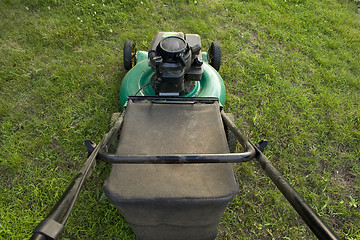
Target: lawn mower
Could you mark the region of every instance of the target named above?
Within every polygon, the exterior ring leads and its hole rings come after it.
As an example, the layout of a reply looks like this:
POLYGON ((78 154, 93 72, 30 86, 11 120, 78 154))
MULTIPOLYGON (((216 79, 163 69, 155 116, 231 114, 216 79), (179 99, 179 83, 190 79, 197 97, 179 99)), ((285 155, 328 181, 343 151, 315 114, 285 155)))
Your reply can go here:
POLYGON ((202 51, 200 35, 194 34, 186 34, 179 32, 160 32, 155 37, 148 52, 137 51, 134 41, 126 40, 124 47, 124 67, 128 71, 122 82, 120 90, 120 100, 123 110, 121 114, 113 114, 110 130, 97 145, 89 140, 84 140, 89 156, 83 167, 55 206, 48 215, 33 231, 32 240, 49 239, 58 239, 78 197, 81 188, 90 175, 96 164, 96 159, 112 164, 112 169, 104 184, 104 191, 108 199, 120 212, 140 240, 210 240, 216 238, 219 222, 229 202, 236 196, 239 187, 232 164, 256 160, 309 227, 319 239, 339 239, 336 235, 274 167, 263 153, 267 141, 263 140, 254 144, 247 139, 236 126, 231 115, 224 112, 225 92, 224 82, 218 72, 221 62, 221 49, 218 43, 212 42, 208 52, 202 51), (237 141, 242 147, 243 151, 235 152, 237 141), (111 152, 113 144, 116 150, 111 152))

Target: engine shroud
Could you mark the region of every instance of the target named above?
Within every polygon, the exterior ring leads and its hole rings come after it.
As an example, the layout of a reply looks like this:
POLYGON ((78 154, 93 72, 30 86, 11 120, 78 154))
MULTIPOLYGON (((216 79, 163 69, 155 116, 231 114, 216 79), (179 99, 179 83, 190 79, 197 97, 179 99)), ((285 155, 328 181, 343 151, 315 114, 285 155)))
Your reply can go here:
POLYGON ((151 81, 151 85, 157 95, 181 95, 189 93, 195 87, 195 81, 200 81, 202 76, 203 71, 202 67, 203 63, 201 55, 201 43, 200 36, 196 34, 170 33, 165 32, 160 32, 155 37, 151 45, 150 50, 148 53, 148 58, 150 66, 154 71, 151 81))

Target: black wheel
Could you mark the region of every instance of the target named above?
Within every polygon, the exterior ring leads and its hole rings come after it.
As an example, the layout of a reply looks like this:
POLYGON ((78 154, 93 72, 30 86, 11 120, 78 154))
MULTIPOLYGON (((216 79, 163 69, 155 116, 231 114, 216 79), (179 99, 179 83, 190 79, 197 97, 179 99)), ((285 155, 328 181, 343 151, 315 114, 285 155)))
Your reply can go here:
POLYGON ((221 49, 220 44, 216 42, 212 42, 212 43, 208 52, 208 60, 209 64, 216 70, 219 71, 221 63, 221 49))
POLYGON ((126 70, 130 70, 136 63, 136 53, 137 51, 135 43, 131 40, 126 40, 125 44, 124 45, 124 66, 126 70))

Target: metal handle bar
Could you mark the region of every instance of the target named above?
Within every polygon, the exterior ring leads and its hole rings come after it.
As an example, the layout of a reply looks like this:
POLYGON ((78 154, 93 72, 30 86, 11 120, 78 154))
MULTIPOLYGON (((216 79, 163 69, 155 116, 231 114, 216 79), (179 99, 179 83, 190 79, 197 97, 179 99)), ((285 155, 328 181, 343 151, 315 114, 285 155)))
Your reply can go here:
POLYGON ((157 164, 180 164, 185 163, 189 164, 208 163, 237 163, 250 161, 254 158, 256 153, 254 147, 250 143, 247 138, 244 137, 236 126, 228 117, 222 110, 221 112, 221 116, 224 122, 229 128, 233 133, 246 152, 239 153, 217 154, 180 154, 158 155, 120 155, 108 154, 105 150, 109 146, 105 146, 99 150, 97 158, 105 162, 115 164, 142 164, 146 163, 157 164))
POLYGON ((316 236, 321 240, 335 240, 340 239, 324 222, 319 216, 307 203, 302 197, 286 180, 280 173, 271 163, 258 147, 254 145, 243 136, 239 131, 236 126, 222 110, 221 114, 225 124, 233 133, 238 138, 242 138, 243 142, 250 144, 255 148, 256 154, 256 158, 259 163, 261 167, 274 183, 288 201, 301 217, 316 236))
POLYGON ((256 158, 259 163, 261 167, 270 178, 277 187, 288 201, 301 217, 316 236, 319 240, 335 240, 340 239, 325 223, 319 216, 307 203, 304 199, 288 182, 272 164, 264 154, 255 146, 254 147, 257 153, 256 158))
POLYGON ((98 152, 102 147, 107 145, 117 136, 123 122, 123 114, 122 114, 107 134, 102 139, 98 146, 93 146, 93 149, 82 168, 58 201, 55 206, 44 220, 38 224, 34 230, 30 240, 49 240, 58 239, 61 234, 68 219, 71 213, 79 194, 82 187, 91 174, 96 165, 96 156, 98 152))
POLYGON ((255 151, 251 151, 242 153, 220 154, 188 154, 166 155, 160 155, 162 156, 154 155, 116 155, 108 154, 102 150, 98 152, 97 158, 105 162, 115 164, 142 164, 146 163, 157 164, 180 164, 185 163, 189 164, 208 163, 234 163, 245 162, 249 161, 253 159, 255 155, 255 151))
POLYGON ((256 158, 260 165, 293 207, 317 237, 322 240, 335 240, 339 238, 323 221, 311 207, 306 202, 292 187, 270 162, 263 153, 244 136, 241 133, 237 127, 225 113, 221 110, 221 115, 225 125, 230 129, 237 139, 247 152, 232 154, 183 154, 164 156, 149 156, 145 155, 135 156, 116 156, 105 153, 104 149, 107 149, 112 140, 116 136, 122 125, 124 113, 121 115, 112 128, 104 137, 98 146, 88 144, 89 158, 75 179, 70 185, 56 205, 47 217, 37 226, 32 235, 31 240, 57 239, 61 233, 66 222, 71 212, 81 188, 84 183, 91 173, 96 163, 95 158, 101 159, 107 162, 116 163, 195 163, 244 162, 256 158))

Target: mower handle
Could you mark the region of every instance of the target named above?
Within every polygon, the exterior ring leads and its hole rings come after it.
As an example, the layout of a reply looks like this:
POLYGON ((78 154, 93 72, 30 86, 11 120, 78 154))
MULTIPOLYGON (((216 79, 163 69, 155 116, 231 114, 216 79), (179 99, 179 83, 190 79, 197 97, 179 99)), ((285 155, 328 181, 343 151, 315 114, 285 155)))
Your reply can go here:
POLYGON ((256 151, 256 159, 259 163, 261 167, 283 195, 297 212, 311 230, 315 234, 318 239, 323 240, 336 240, 340 239, 333 231, 331 228, 329 228, 316 212, 312 209, 304 199, 289 183, 273 165, 270 161, 262 152, 256 145, 253 145, 256 151))
POLYGON ((87 159, 85 163, 79 172, 50 212, 47 217, 38 224, 34 230, 30 240, 54 240, 59 238, 64 229, 64 225, 65 225, 71 213, 79 194, 82 187, 91 174, 96 165, 96 156, 101 148, 106 145, 113 140, 116 136, 123 122, 124 112, 114 124, 107 134, 102 139, 98 146, 92 144, 93 149, 91 154, 89 154, 87 159))
POLYGON ((48 238, 44 235, 40 233, 33 233, 30 239, 28 240, 47 240, 48 238))
MULTIPOLYGON (((105 146, 100 149, 97 155, 97 159, 99 159, 107 163, 116 164, 146 164, 144 163, 152 164, 181 164, 185 163, 189 164, 210 163, 235 163, 246 162, 255 158, 256 152, 254 148, 251 144, 246 137, 244 137, 236 126, 226 114, 222 109, 221 111, 221 116, 224 123, 232 132, 241 145, 242 145, 246 152, 238 153, 212 154, 198 154, 194 153, 190 154, 180 154, 158 155, 116 155, 108 153, 104 150, 109 148, 109 146, 105 146)), ((89 155, 94 148, 88 147, 89 155)))
POLYGON ((256 159, 259 163, 261 167, 270 178, 273 182, 296 211, 316 236, 319 240, 335 240, 340 239, 325 223, 319 216, 308 204, 304 199, 288 182, 281 174, 272 164, 269 160, 263 153, 263 146, 267 144, 267 141, 261 142, 255 145, 245 138, 239 131, 236 126, 226 114, 222 110, 221 115, 225 124, 233 133, 238 139, 240 138, 245 144, 249 144, 255 149, 256 153, 256 159))
POLYGON ((115 155, 106 153, 103 149, 98 152, 97 158, 107 163, 116 164, 146 164, 144 163, 152 164, 181 164, 185 163, 189 164, 210 163, 233 163, 246 162, 252 160, 255 156, 255 150, 250 151, 241 153, 219 154, 188 154, 166 155, 160 155, 162 156, 154 155, 115 155))

